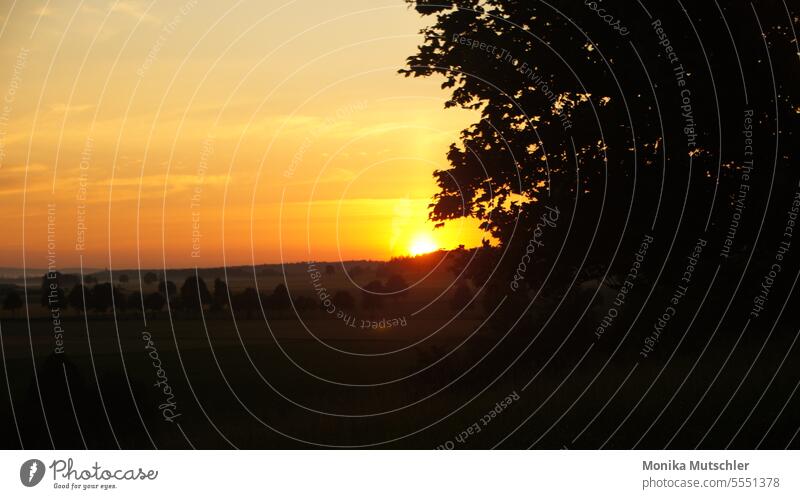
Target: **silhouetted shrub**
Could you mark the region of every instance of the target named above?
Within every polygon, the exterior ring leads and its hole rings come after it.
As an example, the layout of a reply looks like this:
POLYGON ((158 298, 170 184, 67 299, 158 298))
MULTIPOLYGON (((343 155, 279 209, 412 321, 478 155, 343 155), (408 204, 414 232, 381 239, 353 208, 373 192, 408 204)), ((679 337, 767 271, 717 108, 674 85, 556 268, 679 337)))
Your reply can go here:
POLYGON ((396 294, 390 295, 394 298, 401 298, 407 296, 408 292, 408 285, 406 281, 403 277, 398 274, 392 274, 387 281, 385 287, 385 291, 394 293, 396 294))
POLYGON ((3 309, 11 311, 12 315, 16 315, 17 310, 22 307, 23 303, 21 298, 19 294, 15 291, 11 289, 6 295, 3 302, 3 309))

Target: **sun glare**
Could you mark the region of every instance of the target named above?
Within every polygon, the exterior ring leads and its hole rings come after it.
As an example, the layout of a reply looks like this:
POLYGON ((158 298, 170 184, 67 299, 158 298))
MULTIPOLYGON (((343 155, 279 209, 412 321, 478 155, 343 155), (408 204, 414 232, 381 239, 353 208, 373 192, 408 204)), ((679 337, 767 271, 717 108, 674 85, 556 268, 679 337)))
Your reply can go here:
POLYGON ((432 252, 437 250, 438 248, 436 243, 431 236, 424 234, 420 234, 415 237, 410 244, 409 251, 411 256, 415 256, 432 252))

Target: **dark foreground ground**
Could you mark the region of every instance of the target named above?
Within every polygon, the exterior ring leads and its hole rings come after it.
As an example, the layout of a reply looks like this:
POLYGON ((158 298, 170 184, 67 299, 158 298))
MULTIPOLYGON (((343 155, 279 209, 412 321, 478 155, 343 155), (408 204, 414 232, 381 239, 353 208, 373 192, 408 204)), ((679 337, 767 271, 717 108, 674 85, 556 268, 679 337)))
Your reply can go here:
POLYGON ((143 325, 141 317, 122 320, 67 318, 63 354, 54 354, 55 341, 47 319, 2 321, 3 365, 0 401, 3 448, 297 448, 318 446, 414 448, 657 448, 796 448, 799 403, 794 395, 800 378, 790 334, 776 335, 764 349, 761 337, 717 341, 703 353, 702 342, 683 349, 665 345, 663 357, 642 361, 634 348, 592 341, 591 331, 576 330, 562 345, 564 334, 538 337, 525 330, 500 336, 482 327, 478 318, 441 321, 414 318, 395 328, 363 329, 325 316, 307 320, 316 340, 297 319, 246 320, 215 317, 171 322, 165 313, 143 325))

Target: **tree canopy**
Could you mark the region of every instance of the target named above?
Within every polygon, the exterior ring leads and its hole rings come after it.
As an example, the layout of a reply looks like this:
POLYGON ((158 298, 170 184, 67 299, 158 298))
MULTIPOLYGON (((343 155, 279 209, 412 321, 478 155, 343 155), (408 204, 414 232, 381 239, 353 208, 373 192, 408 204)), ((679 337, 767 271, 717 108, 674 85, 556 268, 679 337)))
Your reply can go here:
MULTIPOLYGON (((753 197, 795 187, 787 146, 797 134, 796 99, 797 54, 790 21, 779 2, 757 4, 756 16, 750 2, 694 2, 681 9, 667 1, 604 5, 604 15, 598 15, 596 2, 551 3, 525 0, 409 0, 410 4, 432 23, 421 31, 424 40, 400 72, 411 77, 438 77, 451 93, 444 106, 471 109, 478 114, 447 152, 448 167, 433 172, 438 188, 431 205, 430 218, 438 223, 463 217, 475 217, 495 247, 505 251, 505 279, 517 265, 548 207, 558 207, 563 215, 551 238, 537 253, 535 261, 567 256, 570 267, 593 261, 609 262, 623 240, 635 245, 646 231, 657 231, 689 241, 706 232, 710 238, 721 237, 728 224, 743 169, 743 129, 747 115, 751 115, 758 163, 765 171, 748 185, 753 197), (725 28, 727 19, 748 19, 734 32, 725 28), (779 122, 782 142, 776 149, 779 122)), ((741 222, 751 230, 761 221, 755 218, 741 222)))

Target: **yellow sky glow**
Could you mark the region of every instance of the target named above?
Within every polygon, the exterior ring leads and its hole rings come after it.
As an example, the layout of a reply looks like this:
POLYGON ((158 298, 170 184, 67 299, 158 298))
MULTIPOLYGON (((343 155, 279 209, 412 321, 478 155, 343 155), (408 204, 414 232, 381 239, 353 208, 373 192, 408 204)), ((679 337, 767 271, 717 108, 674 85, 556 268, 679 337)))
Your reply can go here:
POLYGON ((476 116, 467 111, 442 109, 447 94, 434 79, 407 79, 396 73, 419 42, 423 20, 401 0, 209 2, 90 1, 50 2, 46 8, 17 4, 0 7, 0 195, 3 237, 0 241, 0 266, 47 266, 48 232, 60 266, 113 267, 155 266, 180 267, 310 260, 381 259, 412 253, 425 240, 443 248, 478 245, 482 237, 471 220, 434 230, 427 217, 431 196, 437 191, 431 173, 446 166, 446 148, 476 116))

